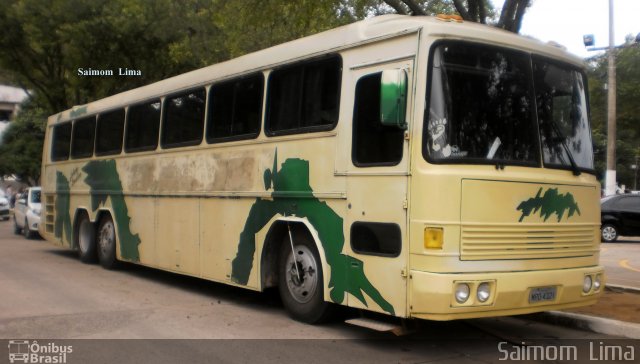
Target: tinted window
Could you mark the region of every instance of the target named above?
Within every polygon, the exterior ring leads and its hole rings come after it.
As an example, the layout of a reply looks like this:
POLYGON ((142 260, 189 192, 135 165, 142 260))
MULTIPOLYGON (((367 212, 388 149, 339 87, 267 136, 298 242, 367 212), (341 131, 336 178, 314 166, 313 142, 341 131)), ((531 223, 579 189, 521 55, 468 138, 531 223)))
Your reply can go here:
POLYGON ((568 153, 569 151, 577 166, 587 169, 593 169, 593 153, 586 97, 586 84, 582 74, 569 66, 554 63, 541 58, 533 57, 533 72, 537 111, 541 137, 544 160, 545 164, 561 166, 570 166, 571 162, 568 153))
POLYGON ((446 42, 435 47, 431 55, 429 108, 425 110, 424 141, 424 151, 430 160, 445 163, 455 162, 493 164, 520 164, 537 165, 539 160, 538 141, 535 119, 530 72, 530 60, 527 54, 495 47, 461 42, 446 42))
POLYGON ((175 147, 193 145, 199 144, 202 140, 204 125, 204 121, 206 92, 204 88, 196 89, 188 92, 168 97, 165 100, 165 111, 162 134, 162 146, 170 148, 175 147))
POLYGON ((125 151, 130 152, 152 150, 156 149, 158 141, 159 126, 161 109, 160 99, 145 103, 131 106, 130 105, 127 116, 126 132, 125 151))
POLYGON ((53 138, 51 155, 51 159, 55 161, 68 160, 70 152, 71 132, 72 127, 71 123, 65 123, 53 127, 53 138))
POLYGON ((331 129, 338 121, 341 73, 341 60, 337 55, 327 59, 299 64, 276 70, 269 76, 268 99, 267 131, 271 134, 282 134, 331 129))
POLYGON ((259 74, 245 78, 213 85, 210 91, 209 114, 209 120, 207 132, 207 141, 214 142, 228 140, 243 139, 256 137, 260 130, 263 90, 263 75, 259 74))
POLYGON ((105 113, 99 115, 97 123, 96 152, 97 155, 106 155, 119 154, 122 149, 123 134, 124 128, 125 113, 124 109, 120 109, 105 113))
POLYGON ((76 120, 73 125, 72 149, 71 154, 73 158, 80 158, 89 157, 93 155, 94 144, 95 140, 95 135, 96 117, 92 115, 92 117, 76 120))
POLYGON ((615 205, 617 209, 628 211, 640 211, 640 197, 634 197, 628 196, 630 197, 623 197, 616 201, 615 205))
POLYGON ((353 143, 352 158, 354 165, 362 166, 385 165, 393 165, 399 163, 402 158, 404 139, 404 130, 394 127, 381 125, 380 102, 380 92, 381 72, 361 78, 356 85, 355 105, 353 123, 353 143))
POLYGON ((401 232, 400 228, 397 224, 385 223, 361 222, 355 222, 351 227, 351 244, 354 251, 361 254, 388 256, 395 257, 399 255, 401 251, 401 232))
POLYGON ((40 203, 41 201, 41 190, 31 190, 31 201, 34 203, 40 203))

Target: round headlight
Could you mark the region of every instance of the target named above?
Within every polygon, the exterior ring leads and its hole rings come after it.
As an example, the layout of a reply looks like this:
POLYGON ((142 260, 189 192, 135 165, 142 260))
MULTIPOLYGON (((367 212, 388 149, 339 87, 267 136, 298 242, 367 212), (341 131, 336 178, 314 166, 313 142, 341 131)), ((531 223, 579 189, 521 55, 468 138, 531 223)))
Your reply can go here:
POLYGON ((456 286, 455 294, 455 298, 458 303, 463 303, 467 301, 469 297, 470 289, 467 283, 461 283, 456 286))
POLYGON ((478 286, 477 291, 477 299, 481 302, 485 302, 489 299, 491 291, 491 288, 488 282, 483 282, 478 286))
POLYGON ((592 279, 590 275, 586 275, 584 278, 583 287, 583 291, 584 293, 588 293, 591 289, 592 285, 592 279))
POLYGON ((595 276, 595 279, 593 283, 594 290, 599 290, 601 285, 601 275, 599 274, 595 276))

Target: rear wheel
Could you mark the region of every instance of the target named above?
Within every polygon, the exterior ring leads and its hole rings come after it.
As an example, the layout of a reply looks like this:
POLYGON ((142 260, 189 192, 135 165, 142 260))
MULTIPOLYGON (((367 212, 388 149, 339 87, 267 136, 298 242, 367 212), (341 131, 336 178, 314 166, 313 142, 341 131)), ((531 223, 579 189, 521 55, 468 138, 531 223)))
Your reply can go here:
POLYGON ((79 219, 77 229, 77 240, 78 254, 81 261, 85 263, 95 263, 97 260, 96 235, 94 225, 85 213, 79 219))
POLYGON ((290 316, 296 320, 308 323, 320 323, 329 318, 332 309, 331 304, 324 301, 324 287, 321 263, 316 247, 307 237, 301 234, 294 235, 293 250, 287 233, 283 240, 279 257, 279 290, 282 301, 290 316))
POLYGON ((17 220, 14 215, 14 234, 17 235, 21 234, 22 230, 18 225, 17 220))
POLYGON ((26 239, 32 239, 35 237, 35 233, 30 229, 29 224, 27 218, 25 218, 24 223, 23 229, 22 230, 23 234, 26 239))
POLYGON ((617 229, 614 225, 610 224, 606 224, 602 226, 601 233, 602 240, 606 242, 611 242, 615 241, 618 237, 618 234, 617 229))
POLYGON ((110 215, 105 215, 100 221, 97 237, 97 253, 99 261, 103 268, 108 269, 113 269, 117 268, 118 262, 116 256, 116 235, 114 223, 110 215))

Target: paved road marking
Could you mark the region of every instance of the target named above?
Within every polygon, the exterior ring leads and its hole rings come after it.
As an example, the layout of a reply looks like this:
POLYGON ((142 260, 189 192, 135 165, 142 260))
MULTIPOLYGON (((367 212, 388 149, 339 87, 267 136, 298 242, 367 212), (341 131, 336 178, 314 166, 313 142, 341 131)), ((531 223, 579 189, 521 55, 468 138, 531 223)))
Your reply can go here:
POLYGON ((623 268, 637 272, 640 272, 640 269, 635 268, 630 266, 629 264, 629 260, 625 259, 626 260, 622 260, 619 262, 619 266, 623 267, 623 268))

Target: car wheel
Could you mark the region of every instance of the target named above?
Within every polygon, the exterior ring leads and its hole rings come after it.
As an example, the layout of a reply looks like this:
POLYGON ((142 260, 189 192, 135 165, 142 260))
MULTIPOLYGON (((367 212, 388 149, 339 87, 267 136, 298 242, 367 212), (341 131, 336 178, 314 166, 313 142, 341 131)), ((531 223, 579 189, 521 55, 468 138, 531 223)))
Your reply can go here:
POLYGON ((27 218, 25 218, 24 225, 22 230, 23 234, 26 239, 33 239, 35 234, 31 231, 27 218))
POLYGON ((14 234, 16 235, 20 235, 22 231, 22 230, 18 225, 17 220, 14 215, 14 234))
POLYGON ((307 237, 300 234, 294 234, 293 251, 289 235, 285 234, 281 247, 279 258, 279 290, 282 301, 290 316, 296 320, 312 324, 323 322, 330 316, 331 304, 324 301, 324 286, 321 262, 316 247, 307 237))
POLYGON ((116 233, 113 221, 110 215, 105 215, 100 221, 97 237, 97 251, 98 259, 103 268, 108 269, 116 269, 118 264, 116 256, 116 233))
POLYGON ((78 253, 80 260, 84 263, 95 263, 98 258, 96 245, 96 235, 93 222, 92 224, 87 215, 83 213, 78 222, 77 233, 77 239, 78 253))
POLYGON ((617 229, 614 225, 610 224, 606 224, 602 226, 601 231, 601 236, 603 241, 607 242, 611 242, 616 241, 617 237, 618 239, 618 234, 617 229))

